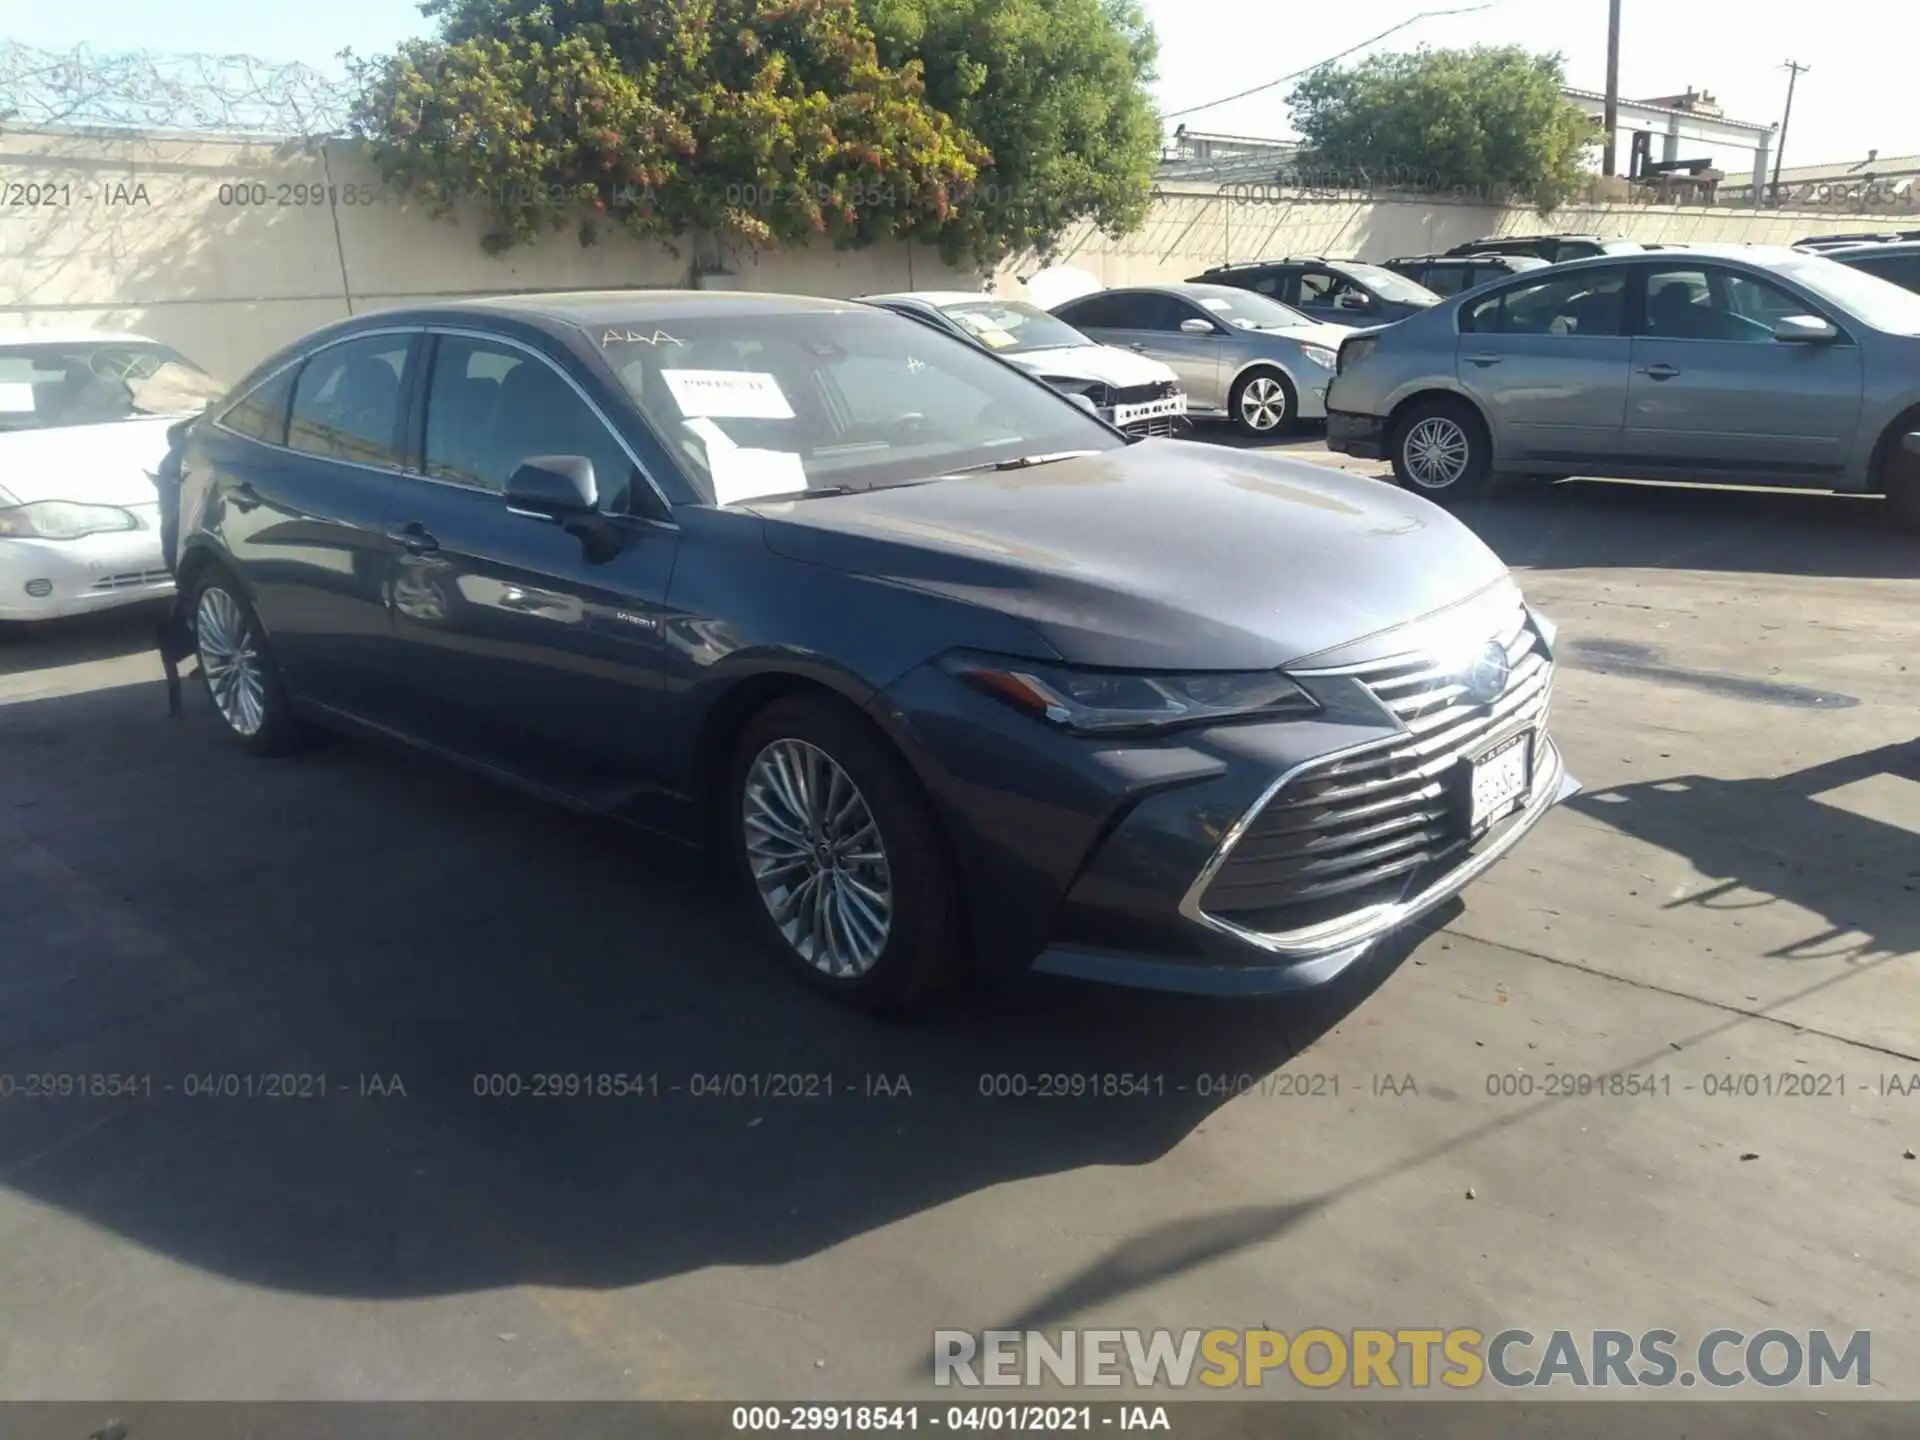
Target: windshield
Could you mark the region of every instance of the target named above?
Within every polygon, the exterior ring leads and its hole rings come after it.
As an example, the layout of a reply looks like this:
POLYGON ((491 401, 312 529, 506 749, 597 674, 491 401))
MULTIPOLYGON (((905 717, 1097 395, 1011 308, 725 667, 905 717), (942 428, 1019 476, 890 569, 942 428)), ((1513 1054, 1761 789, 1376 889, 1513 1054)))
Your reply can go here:
POLYGON ((1193 292, 1191 298, 1222 320, 1241 329, 1269 329, 1319 325, 1317 321, 1286 305, 1254 292, 1222 287, 1202 292, 1193 292))
POLYGON ((0 431, 35 430, 107 423, 149 416, 196 414, 224 391, 218 382, 173 350, 153 343, 83 342, 70 344, 50 343, 0 346, 0 431))
POLYGON ((942 312, 988 348, 1004 353, 1022 353, 1035 350, 1091 345, 1092 341, 1064 321, 1026 302, 983 299, 942 305, 942 312))
POLYGON ((1342 268, 1388 302, 1427 305, 1438 303, 1441 297, 1426 287, 1395 272, 1381 267, 1362 264, 1346 264, 1342 268))
POLYGON ((1885 279, 1818 255, 1806 254, 1774 262, 1779 272, 1879 330, 1902 335, 1920 335, 1920 295, 1885 279))
POLYGON ((666 323, 590 322, 585 327, 653 430, 719 506, 784 494, 876 488, 920 481, 1035 455, 1120 448, 1128 442, 1075 404, 967 342, 890 312, 860 310, 684 317, 666 323))

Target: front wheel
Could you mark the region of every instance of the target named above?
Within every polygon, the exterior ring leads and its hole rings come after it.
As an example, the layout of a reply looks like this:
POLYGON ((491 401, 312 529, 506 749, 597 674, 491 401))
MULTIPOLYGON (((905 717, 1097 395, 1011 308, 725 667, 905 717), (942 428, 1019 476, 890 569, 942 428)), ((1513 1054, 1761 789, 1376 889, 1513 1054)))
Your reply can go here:
POLYGON ((1400 419, 1394 431, 1391 459, 1396 478, 1402 486, 1446 506, 1478 495, 1487 485, 1491 471, 1491 447, 1485 427, 1477 414, 1463 402, 1443 397, 1417 403, 1400 419))
POLYGON ((1286 434, 1293 428, 1297 413, 1297 397, 1293 387, 1285 375, 1277 371, 1262 370, 1249 373, 1237 381, 1229 398, 1229 408, 1237 428, 1244 434, 1261 438, 1277 438, 1286 434))
POLYGON ((736 870, 773 946, 802 981, 844 1000, 873 1010, 901 1010, 922 1000, 959 970, 957 889, 951 863, 917 783, 901 758, 869 721, 824 697, 806 695, 777 700, 748 722, 737 749, 730 788, 730 828, 736 870))
POLYGON ((196 585, 192 615, 199 670, 215 709, 231 734, 249 751, 262 755, 284 754, 297 746, 300 736, 280 674, 259 619, 236 582, 220 570, 209 571, 196 585))

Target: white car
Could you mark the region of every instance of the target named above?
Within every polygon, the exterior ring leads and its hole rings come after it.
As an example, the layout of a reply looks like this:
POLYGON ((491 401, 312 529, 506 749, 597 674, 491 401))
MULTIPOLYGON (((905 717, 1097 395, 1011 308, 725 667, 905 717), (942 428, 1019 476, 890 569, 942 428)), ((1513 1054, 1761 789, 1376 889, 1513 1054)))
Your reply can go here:
POLYGON ((970 340, 1029 370, 1065 394, 1084 396, 1107 422, 1130 434, 1170 436, 1186 429, 1187 398, 1172 367, 1141 355, 1097 343, 1035 305, 979 293, 926 291, 865 296, 861 299, 970 340))
POLYGON ((104 332, 26 329, 0 340, 0 622, 41 620, 79 614, 167 596, 174 586, 163 556, 155 473, 168 451, 167 428, 180 418, 198 413, 223 390, 213 378, 167 346, 137 336, 104 332))

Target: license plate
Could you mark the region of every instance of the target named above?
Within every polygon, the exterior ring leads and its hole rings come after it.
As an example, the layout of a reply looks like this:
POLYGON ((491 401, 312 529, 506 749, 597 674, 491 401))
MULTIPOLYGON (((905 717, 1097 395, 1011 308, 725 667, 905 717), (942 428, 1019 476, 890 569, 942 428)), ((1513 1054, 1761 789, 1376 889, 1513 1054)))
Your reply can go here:
POLYGON ((1121 426, 1141 420, 1170 416, 1185 415, 1187 408, 1187 398, 1183 393, 1160 400, 1119 406, 1115 407, 1114 425, 1121 426))
POLYGON ((1476 835, 1525 804, 1529 794, 1532 768, 1532 731, 1524 731, 1471 760, 1469 775, 1469 832, 1476 835))

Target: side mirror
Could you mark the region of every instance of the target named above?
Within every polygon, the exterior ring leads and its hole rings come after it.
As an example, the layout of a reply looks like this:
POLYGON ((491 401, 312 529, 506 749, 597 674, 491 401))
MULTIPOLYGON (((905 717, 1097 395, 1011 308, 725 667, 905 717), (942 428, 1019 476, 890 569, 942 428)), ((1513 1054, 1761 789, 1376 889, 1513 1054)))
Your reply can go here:
POLYGON ((1773 338, 1777 341, 1795 343, 1814 343, 1829 342, 1838 338, 1838 331, 1834 325, 1819 317, 1808 315, 1793 315, 1783 317, 1777 321, 1773 329, 1773 338))
POLYGON ((1073 403, 1097 418, 1099 414, 1099 409, 1089 396, 1080 392, 1070 393, 1067 398, 1073 403))
POLYGON ((1213 323, 1198 317, 1190 317, 1181 322, 1180 329, 1182 333, 1198 335, 1211 335, 1217 333, 1217 329, 1213 323))
POLYGON ((505 492, 506 505, 510 511, 538 518, 561 521, 594 512, 598 505, 597 483, 592 462, 583 456, 571 455, 528 456, 509 477, 505 492))
POLYGON ((1339 296, 1336 302, 1337 308, 1345 310, 1363 311, 1370 308, 1371 302, 1368 296, 1352 292, 1347 292, 1339 296))

